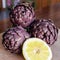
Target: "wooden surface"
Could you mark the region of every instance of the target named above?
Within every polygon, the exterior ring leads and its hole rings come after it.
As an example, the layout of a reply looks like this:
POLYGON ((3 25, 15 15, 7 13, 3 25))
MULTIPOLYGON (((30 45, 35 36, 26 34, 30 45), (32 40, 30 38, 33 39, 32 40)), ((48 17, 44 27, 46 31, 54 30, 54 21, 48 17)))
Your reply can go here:
MULTIPOLYGON (((18 55, 10 53, 9 51, 5 50, 2 44, 2 34, 0 34, 0 60, 24 60, 22 56, 23 55, 18 55)), ((59 31, 58 38, 56 42, 52 45, 50 46, 52 51, 53 56, 52 60, 60 60, 60 29, 59 31)), ((38 60, 38 59, 37 58, 37 60, 38 60)))
POLYGON ((49 6, 47 5, 51 6, 49 5, 54 5, 58 3, 60 3, 60 0, 35 0, 36 4, 37 11, 38 10, 42 8, 41 7, 43 8, 49 6))
POLYGON ((5 19, 4 19, 0 21, 0 33, 6 31, 9 27, 10 29, 12 25, 9 19, 9 18, 5 19))
POLYGON ((0 9, 2 9, 2 0, 0 0, 0 9))

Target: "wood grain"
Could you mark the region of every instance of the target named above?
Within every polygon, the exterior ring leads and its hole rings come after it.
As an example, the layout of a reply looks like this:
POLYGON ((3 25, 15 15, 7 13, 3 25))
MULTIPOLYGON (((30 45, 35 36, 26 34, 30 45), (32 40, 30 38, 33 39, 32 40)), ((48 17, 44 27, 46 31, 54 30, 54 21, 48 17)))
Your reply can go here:
POLYGON ((2 9, 2 0, 0 0, 0 9, 2 9))

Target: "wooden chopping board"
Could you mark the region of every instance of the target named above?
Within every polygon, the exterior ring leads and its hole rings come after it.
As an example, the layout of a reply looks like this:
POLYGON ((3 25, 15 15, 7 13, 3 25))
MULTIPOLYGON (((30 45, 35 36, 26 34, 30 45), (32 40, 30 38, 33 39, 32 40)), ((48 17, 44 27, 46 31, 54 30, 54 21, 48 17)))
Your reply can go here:
MULTIPOLYGON (((23 55, 18 55, 8 52, 10 51, 5 50, 5 49, 2 44, 2 34, 0 34, 0 60, 23 60, 25 59, 21 56, 23 55)), ((57 41, 52 45, 50 46, 52 50, 53 57, 52 60, 60 60, 60 31, 59 29, 58 37, 57 41)))

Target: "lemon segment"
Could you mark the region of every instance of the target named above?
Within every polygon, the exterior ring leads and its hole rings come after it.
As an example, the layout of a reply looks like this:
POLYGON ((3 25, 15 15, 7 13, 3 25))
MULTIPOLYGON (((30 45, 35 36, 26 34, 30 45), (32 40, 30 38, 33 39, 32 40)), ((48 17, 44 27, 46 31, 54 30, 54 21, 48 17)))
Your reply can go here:
POLYGON ((26 60, 51 60, 52 56, 52 53, 50 48, 45 42, 38 38, 30 38, 28 39, 24 42, 22 52, 23 50, 23 55, 26 60))

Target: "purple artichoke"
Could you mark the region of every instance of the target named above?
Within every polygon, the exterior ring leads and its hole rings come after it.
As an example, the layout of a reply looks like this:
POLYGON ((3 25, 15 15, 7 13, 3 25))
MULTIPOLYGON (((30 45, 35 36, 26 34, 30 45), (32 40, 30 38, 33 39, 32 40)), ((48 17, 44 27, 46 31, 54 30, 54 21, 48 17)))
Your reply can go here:
POLYGON ((36 37, 41 39, 45 41, 45 42, 49 44, 53 44, 57 39, 58 34, 58 30, 56 26, 54 24, 49 18, 49 20, 45 19, 39 19, 41 20, 37 20, 32 23, 29 27, 29 30, 31 31, 29 31, 32 36, 32 37, 36 37))
POLYGON ((13 26, 17 26, 21 25, 22 27, 26 27, 30 25, 30 23, 32 23, 34 21, 35 17, 34 9, 32 7, 29 3, 22 3, 20 4, 16 6, 15 6, 13 10, 11 10, 10 15, 10 20, 13 24, 13 26))
POLYGON ((31 36, 26 32, 26 30, 20 26, 17 27, 14 27, 7 30, 3 35, 3 39, 2 43, 6 49, 13 53, 21 53, 21 51, 22 45, 25 40, 31 36))

